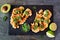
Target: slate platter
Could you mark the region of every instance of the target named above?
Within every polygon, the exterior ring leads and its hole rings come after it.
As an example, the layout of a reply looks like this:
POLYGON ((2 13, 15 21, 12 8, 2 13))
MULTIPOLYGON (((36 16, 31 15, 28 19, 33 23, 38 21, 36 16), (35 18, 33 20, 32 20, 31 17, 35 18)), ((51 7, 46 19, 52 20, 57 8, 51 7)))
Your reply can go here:
MULTIPOLYGON (((9 13, 9 21, 10 19, 10 17, 13 9, 17 7, 24 6, 26 8, 24 9, 29 8, 32 10, 32 16, 27 19, 26 22, 27 23, 29 24, 33 22, 36 15, 36 11, 37 12, 41 9, 46 10, 47 9, 51 11, 52 13, 51 22, 55 21, 53 19, 53 5, 13 5, 11 7, 11 11, 9 13), (36 7, 36 10, 33 9, 34 6, 36 7)), ((10 21, 9 22, 9 31, 8 29, 9 33, 8 31, 9 35, 45 35, 46 31, 48 31, 49 28, 48 28, 42 32, 35 33, 30 30, 29 32, 23 32, 21 27, 18 29, 13 29, 10 23, 10 21)))

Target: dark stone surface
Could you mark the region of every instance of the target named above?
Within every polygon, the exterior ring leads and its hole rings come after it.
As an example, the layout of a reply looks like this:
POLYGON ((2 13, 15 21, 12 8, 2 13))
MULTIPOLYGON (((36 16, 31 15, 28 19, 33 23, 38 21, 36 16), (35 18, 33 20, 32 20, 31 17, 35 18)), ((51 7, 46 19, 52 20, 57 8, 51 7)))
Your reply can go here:
MULTIPOLYGON (((57 23, 58 28, 56 32, 56 37, 52 39, 47 37, 47 36, 44 35, 43 39, 40 37, 40 35, 37 36, 37 35, 35 35, 33 36, 33 35, 32 36, 27 36, 27 35, 20 35, 21 36, 17 35, 17 36, 10 36, 8 35, 8 27, 9 27, 9 22, 7 22, 8 20, 5 22, 2 19, 4 15, 9 16, 8 14, 7 15, 5 14, 0 13, 0 40, 60 40, 60 0, 0 0, 0 5, 4 4, 4 3, 10 3, 10 4, 14 5, 14 4, 17 4, 17 5, 53 5, 55 7, 53 9, 54 10, 54 22, 56 22, 57 23)), ((9 19, 9 18, 8 19, 9 19)))

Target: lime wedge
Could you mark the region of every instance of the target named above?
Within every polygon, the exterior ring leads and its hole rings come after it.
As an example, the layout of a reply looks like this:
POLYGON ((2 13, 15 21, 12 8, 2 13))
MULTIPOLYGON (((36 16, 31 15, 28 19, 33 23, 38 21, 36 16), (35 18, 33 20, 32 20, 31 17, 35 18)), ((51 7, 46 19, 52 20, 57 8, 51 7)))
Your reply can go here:
POLYGON ((54 32, 50 31, 47 31, 46 34, 48 37, 53 38, 55 37, 54 32))
POLYGON ((49 27, 50 30, 52 31, 56 31, 57 29, 57 27, 56 23, 51 23, 49 27))

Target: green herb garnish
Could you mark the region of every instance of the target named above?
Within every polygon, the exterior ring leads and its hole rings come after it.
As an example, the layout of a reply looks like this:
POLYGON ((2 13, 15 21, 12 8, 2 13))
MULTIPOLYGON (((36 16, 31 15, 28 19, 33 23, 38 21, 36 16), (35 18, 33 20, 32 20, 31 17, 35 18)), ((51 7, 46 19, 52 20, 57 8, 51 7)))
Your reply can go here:
POLYGON ((49 23, 49 20, 43 20, 47 23, 49 23))
POLYGON ((30 25, 26 23, 25 22, 22 26, 22 30, 25 32, 28 32, 30 29, 30 25))
POLYGON ((36 19, 33 21, 38 23, 40 21, 36 19))
POLYGON ((40 21, 43 22, 44 20, 43 16, 41 19, 40 17, 40 21))
POLYGON ((35 23, 34 29, 35 31, 38 27, 38 22, 36 25, 35 23))
POLYGON ((36 6, 33 6, 33 9, 36 10, 36 6))
POLYGON ((28 15, 29 12, 28 11, 24 11, 24 15, 28 15))
POLYGON ((14 18, 13 20, 16 24, 17 22, 17 18, 14 18))
POLYGON ((36 6, 33 6, 33 8, 35 11, 36 13, 36 8, 37 10, 36 6))
POLYGON ((16 18, 19 20, 23 19, 19 16, 16 18))
POLYGON ((48 14, 48 10, 46 10, 44 16, 46 16, 47 18, 48 14))
POLYGON ((4 16, 3 19, 3 21, 6 21, 8 17, 6 16, 4 16))
POLYGON ((17 15, 19 13, 21 12, 18 10, 15 11, 17 15))
POLYGON ((40 24, 40 28, 44 28, 44 26, 40 24))
POLYGON ((38 27, 36 24, 34 27, 34 29, 35 31, 38 27))

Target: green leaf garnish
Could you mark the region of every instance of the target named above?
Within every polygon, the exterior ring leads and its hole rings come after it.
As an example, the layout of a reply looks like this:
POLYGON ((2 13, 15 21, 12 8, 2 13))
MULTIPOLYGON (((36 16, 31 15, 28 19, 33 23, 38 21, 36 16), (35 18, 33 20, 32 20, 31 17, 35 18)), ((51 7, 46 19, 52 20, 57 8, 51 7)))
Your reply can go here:
POLYGON ((38 27, 38 25, 35 24, 34 29, 35 31, 38 27))
POLYGON ((18 10, 17 10, 15 11, 17 15, 20 11, 18 10))
POLYGON ((48 10, 46 10, 44 16, 46 16, 47 18, 48 14, 48 10))
POLYGON ((38 23, 40 21, 36 19, 33 21, 38 23))
POLYGON ((28 32, 30 29, 30 25, 26 23, 25 22, 22 26, 22 30, 25 32, 28 32))
POLYGON ((44 28, 44 26, 40 24, 40 28, 44 28))
POLYGON ((19 20, 23 19, 19 16, 16 18, 19 20))
POLYGON ((6 16, 4 16, 3 19, 3 21, 6 21, 8 17, 6 16))
POLYGON ((17 18, 14 18, 13 20, 16 24, 17 22, 17 18))
POLYGON ((36 8, 36 6, 33 6, 34 11, 36 8))
POLYGON ((29 12, 28 11, 24 11, 24 15, 28 15, 29 12))
POLYGON ((49 23, 49 20, 43 20, 47 23, 49 23))
POLYGON ((40 22, 43 22, 44 20, 44 18, 40 18, 40 22))
POLYGON ((34 27, 34 31, 35 30, 39 27, 35 25, 34 27))

